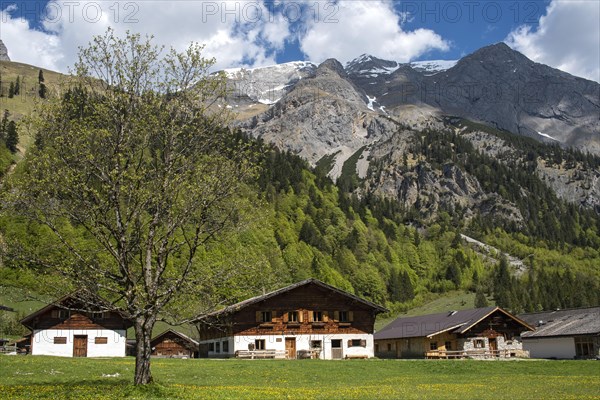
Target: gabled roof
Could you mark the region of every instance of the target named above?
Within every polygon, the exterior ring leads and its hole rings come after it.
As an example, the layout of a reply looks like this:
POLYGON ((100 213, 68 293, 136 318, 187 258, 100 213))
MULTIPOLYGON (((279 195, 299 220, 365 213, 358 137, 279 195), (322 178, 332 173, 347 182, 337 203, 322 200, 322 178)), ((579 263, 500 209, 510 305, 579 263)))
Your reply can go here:
MULTIPOLYGON (((53 309, 57 308, 70 309, 66 304, 70 299, 77 303, 81 304, 81 300, 77 298, 77 292, 72 292, 56 300, 40 309, 25 317, 20 321, 21 324, 31 329, 32 329, 30 322, 34 320, 37 317, 53 309), (61 305, 65 305, 62 308, 61 305)), ((127 321, 125 318, 122 319, 127 321)))
POLYGON ((522 336, 526 338, 536 338, 562 336, 589 335, 600 335, 600 307, 592 307, 588 308, 569 309, 521 314, 519 317, 535 327, 535 331, 524 333, 522 336))
POLYGON ((379 313, 388 311, 386 308, 369 301, 363 299, 357 296, 320 281, 314 278, 310 278, 296 283, 263 295, 257 296, 237 303, 215 312, 206 315, 199 318, 198 321, 208 318, 215 317, 236 312, 244 308, 257 303, 304 286, 311 285, 315 285, 347 297, 372 309, 379 313))
POLYGON ((195 346, 198 346, 199 344, 197 341, 180 332, 176 331, 172 329, 168 329, 166 330, 155 337, 151 339, 151 343, 154 343, 169 333, 171 333, 177 336, 195 346))
POLYGON ((523 326, 525 330, 532 330, 533 328, 525 322, 498 307, 487 307, 482 308, 448 312, 412 317, 398 318, 375 334, 375 340, 388 339, 395 339, 417 337, 431 337, 444 332, 450 332, 460 334, 464 334, 475 325, 495 312, 501 312, 523 326))

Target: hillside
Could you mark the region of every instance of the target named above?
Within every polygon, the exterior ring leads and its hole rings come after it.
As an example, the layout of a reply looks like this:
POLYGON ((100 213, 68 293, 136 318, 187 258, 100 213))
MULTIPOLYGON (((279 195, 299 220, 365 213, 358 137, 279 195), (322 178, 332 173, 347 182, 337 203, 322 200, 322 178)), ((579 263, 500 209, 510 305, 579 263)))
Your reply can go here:
MULTIPOLYGON (((239 123, 241 130, 233 133, 232 147, 239 141, 255 148, 261 159, 261 175, 240 196, 254 208, 244 229, 208 248, 199 262, 218 265, 225 260, 261 268, 263 290, 276 288, 312 276, 392 309, 391 315, 421 307, 454 307, 456 302, 445 302, 444 298, 460 297, 459 307, 473 307, 475 293, 487 295, 488 299, 515 312, 599 304, 600 285, 599 157, 475 123, 460 117, 444 115, 426 105, 399 108, 394 115, 375 111, 375 101, 365 102, 365 93, 338 61, 330 60, 315 68, 311 65, 292 65, 279 71, 277 83, 280 87, 272 104, 261 104, 261 112, 239 123), (496 248, 510 258, 484 252, 464 235, 496 248), (436 297, 441 301, 435 306, 429 302, 436 297)), ((46 297, 58 291, 40 278, 46 270, 14 256, 19 252, 33 255, 45 251, 59 258, 49 233, 13 214, 0 217, 0 235, 26 243, 26 249, 17 249, 8 245, 0 265, 2 276, 0 285, 25 288, 46 297)), ((21 64, 2 62, 2 79, 25 81, 22 98, 1 98, 15 120, 32 113, 40 100, 30 82, 38 79, 39 69, 21 64)), ((236 99, 248 116, 254 101, 263 100, 264 86, 256 86, 253 95, 236 99)), ((43 71, 52 95, 58 95, 63 76, 43 71)), ((401 66, 392 73, 399 80, 422 73, 409 66, 401 66)), ((231 292, 231 301, 240 300, 257 293, 239 288, 223 288, 231 292)), ((229 73, 250 81, 263 77, 258 71, 229 73)), ((35 131, 21 135, 21 149, 29 147, 35 131)), ((26 165, 20 162, 15 170, 15 178, 26 165)))

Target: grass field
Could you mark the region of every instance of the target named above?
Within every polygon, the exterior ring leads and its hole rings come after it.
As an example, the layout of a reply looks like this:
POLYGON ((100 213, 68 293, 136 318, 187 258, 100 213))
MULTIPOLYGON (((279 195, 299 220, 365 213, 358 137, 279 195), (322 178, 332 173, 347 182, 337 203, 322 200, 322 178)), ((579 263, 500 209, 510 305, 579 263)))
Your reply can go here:
POLYGON ((552 361, 530 360, 497 361, 447 360, 366 360, 338 361, 303 360, 290 361, 278 360, 200 360, 154 359, 152 368, 156 383, 145 388, 136 388, 131 385, 134 363, 133 358, 113 359, 75 359, 34 356, 0 356, 0 399, 135 399, 158 398, 189 399, 441 399, 600 399, 600 361, 552 361))

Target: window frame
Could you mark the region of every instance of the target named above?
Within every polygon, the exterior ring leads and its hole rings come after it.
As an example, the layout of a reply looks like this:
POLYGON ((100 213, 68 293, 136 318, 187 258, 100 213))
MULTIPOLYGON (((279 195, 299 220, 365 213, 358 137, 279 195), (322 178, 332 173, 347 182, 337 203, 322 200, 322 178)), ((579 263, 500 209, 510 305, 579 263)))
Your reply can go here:
POLYGON ((67 344, 67 337, 65 336, 57 336, 53 337, 53 344, 67 344))
POLYGON ((266 350, 266 340, 264 339, 255 339, 254 348, 256 350, 266 350))

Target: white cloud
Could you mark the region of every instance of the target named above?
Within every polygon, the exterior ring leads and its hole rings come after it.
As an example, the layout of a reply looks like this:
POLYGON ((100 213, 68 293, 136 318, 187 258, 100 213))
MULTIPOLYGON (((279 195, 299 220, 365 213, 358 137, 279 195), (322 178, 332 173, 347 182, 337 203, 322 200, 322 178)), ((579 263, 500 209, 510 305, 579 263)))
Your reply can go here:
POLYGON ((521 52, 534 61, 546 64, 578 76, 600 82, 600 2, 596 1, 574 0, 552 0, 547 9, 545 15, 540 18, 537 30, 527 25, 518 28, 509 34, 506 41, 509 46, 521 52))
POLYGON ((364 52, 377 57, 404 62, 410 61, 434 49, 445 51, 449 49, 449 43, 431 29, 419 29, 412 31, 406 31, 402 29, 402 23, 408 19, 406 14, 398 13, 394 10, 392 1, 383 0, 358 0, 356 1, 339 1, 336 5, 335 13, 330 15, 330 21, 316 20, 308 21, 306 33, 300 37, 301 48, 311 61, 320 62, 327 58, 333 57, 344 63, 353 59, 364 52))
POLYGON ((236 66, 247 66, 252 67, 274 63, 275 52, 283 50, 285 41, 290 35, 288 22, 282 18, 270 15, 270 11, 261 0, 251 1, 144 1, 135 2, 121 1, 113 2, 91 1, 54 1, 50 3, 47 16, 42 9, 37 11, 43 30, 32 28, 27 19, 21 18, 21 14, 28 12, 11 6, 2 11, 2 38, 8 49, 12 60, 66 72, 69 67, 74 65, 79 47, 86 46, 93 36, 102 34, 110 25, 119 36, 128 31, 155 36, 155 43, 182 50, 193 41, 206 45, 205 56, 217 58, 216 68, 236 66))

